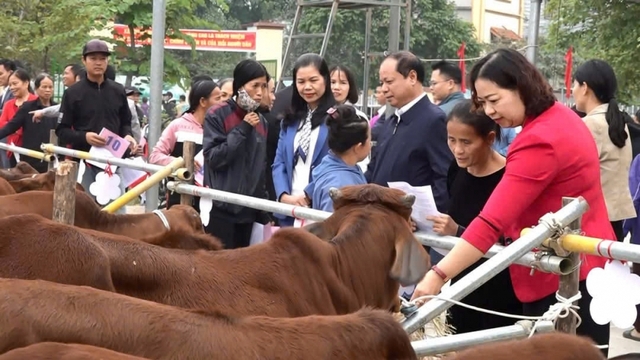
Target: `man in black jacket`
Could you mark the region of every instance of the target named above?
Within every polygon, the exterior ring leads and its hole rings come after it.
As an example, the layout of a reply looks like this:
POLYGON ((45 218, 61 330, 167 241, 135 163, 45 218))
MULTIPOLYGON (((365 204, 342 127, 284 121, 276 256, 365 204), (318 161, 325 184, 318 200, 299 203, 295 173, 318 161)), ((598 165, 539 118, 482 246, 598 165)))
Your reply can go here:
MULTIPOLYGON (((129 149, 133 150, 138 146, 132 135, 131 126, 131 114, 123 86, 105 76, 110 52, 106 43, 100 40, 94 39, 85 44, 83 51, 83 60, 86 70, 86 77, 68 88, 65 92, 62 99, 56 134, 62 142, 68 144, 74 149, 88 152, 92 146, 101 147, 106 146, 106 139, 98 134, 105 128, 122 137, 130 143, 129 149)), ((81 183, 88 192, 91 183, 95 182, 95 177, 102 169, 85 163, 86 167, 81 183)))

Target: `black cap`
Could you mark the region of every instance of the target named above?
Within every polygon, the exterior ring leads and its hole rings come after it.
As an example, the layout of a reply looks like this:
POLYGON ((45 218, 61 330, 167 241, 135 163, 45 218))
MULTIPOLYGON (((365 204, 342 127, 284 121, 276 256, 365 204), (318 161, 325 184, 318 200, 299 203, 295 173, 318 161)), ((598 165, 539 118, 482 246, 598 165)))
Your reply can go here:
POLYGON ((125 87, 125 91, 127 96, 129 96, 133 94, 141 94, 140 90, 132 86, 127 86, 129 87, 125 87))
POLYGON ((107 43, 101 40, 98 39, 94 39, 89 41, 84 45, 82 55, 85 56, 89 54, 96 53, 102 53, 108 55, 112 54, 108 47, 107 43))

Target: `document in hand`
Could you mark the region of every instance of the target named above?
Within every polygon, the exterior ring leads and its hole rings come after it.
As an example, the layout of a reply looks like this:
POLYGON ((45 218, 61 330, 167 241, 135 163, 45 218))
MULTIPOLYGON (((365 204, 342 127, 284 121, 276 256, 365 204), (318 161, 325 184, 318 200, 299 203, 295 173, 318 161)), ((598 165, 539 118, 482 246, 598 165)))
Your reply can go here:
POLYGON ((416 198, 412 208, 412 219, 416 224, 419 231, 432 231, 433 226, 433 222, 426 220, 426 216, 437 216, 442 214, 438 212, 435 202, 431 186, 414 187, 405 182, 388 182, 389 187, 401 190, 408 194, 414 195, 416 198))
MULTIPOLYGON (((106 139, 106 145, 102 147, 91 146, 89 153, 93 156, 108 158, 113 157, 118 158, 122 158, 127 149, 130 145, 129 141, 128 141, 107 129, 104 127, 98 135, 106 139)), ((105 170, 108 164, 90 160, 85 160, 90 164, 105 170)), ((117 165, 111 165, 111 171, 115 172, 117 165)))

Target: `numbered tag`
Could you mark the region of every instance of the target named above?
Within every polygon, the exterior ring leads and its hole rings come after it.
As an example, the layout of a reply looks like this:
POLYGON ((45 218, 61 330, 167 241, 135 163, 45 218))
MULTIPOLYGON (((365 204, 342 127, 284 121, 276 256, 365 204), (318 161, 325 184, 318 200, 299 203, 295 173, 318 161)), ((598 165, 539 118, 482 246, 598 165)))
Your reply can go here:
MULTIPOLYGON (((116 134, 105 128, 104 127, 98 135, 106 139, 106 145, 102 147, 98 147, 92 146, 89 152, 92 156, 123 158, 122 157, 130 145, 129 141, 128 141, 116 134)), ((89 160, 87 162, 102 169, 106 169, 107 164, 89 160)), ((115 171, 117 167, 112 164, 112 171, 115 171)))

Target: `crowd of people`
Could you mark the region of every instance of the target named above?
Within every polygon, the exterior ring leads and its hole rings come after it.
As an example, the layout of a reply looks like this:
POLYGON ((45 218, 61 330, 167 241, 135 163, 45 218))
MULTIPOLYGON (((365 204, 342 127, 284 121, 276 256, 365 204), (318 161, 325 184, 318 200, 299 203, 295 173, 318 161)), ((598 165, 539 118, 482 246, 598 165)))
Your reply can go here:
MULTIPOLYGON (((390 54, 380 65, 376 95, 382 107, 371 120, 355 106, 359 92, 353 73, 341 64, 331 67, 317 54, 304 54, 294 62, 291 85, 275 93, 275 81, 261 63, 249 58, 238 63, 231 78, 216 83, 209 75, 194 76, 187 96, 170 109, 176 113, 149 154, 148 162, 163 165, 181 155, 184 141, 194 141, 204 157, 194 165, 205 172, 202 186, 298 206, 332 211, 329 188, 371 183, 387 186, 389 182, 403 181, 415 187, 430 185, 440 215, 428 218, 437 234, 463 238, 445 257, 431 249, 433 267, 416 287, 412 299, 438 294, 447 281, 455 282, 482 263, 481 258, 493 244, 510 245, 525 227, 535 226, 542 215, 559 210, 563 197, 585 197, 591 209, 582 217, 582 231, 589 236, 622 241, 629 230, 633 238, 640 237, 635 204, 639 192, 630 190, 628 174, 640 174, 630 129, 636 124, 616 104, 617 81, 611 66, 602 60, 588 60, 576 70, 573 90, 575 110, 558 102, 549 83, 535 66, 516 50, 497 49, 475 63, 470 74, 471 100, 461 92, 462 74, 457 65, 444 61, 433 64, 429 78, 421 60, 409 51, 390 54), (433 102, 424 90, 427 83, 433 102)), ((127 90, 106 75, 110 51, 104 42, 92 39, 83 49, 84 72, 72 66, 65 70, 65 92, 58 110, 51 101, 52 79, 47 75, 38 75, 32 95, 28 73, 0 62, 0 85, 9 85, 13 99, 5 102, 7 91, 0 100, 4 106, 0 120, 0 136, 15 144, 31 148, 48 141, 48 130, 55 128, 61 142, 81 151, 106 144, 99 132, 103 127, 127 139, 131 145, 125 156, 141 153, 139 121, 147 115, 129 102, 127 96, 139 97, 139 91, 127 90), (50 110, 58 111, 57 121, 52 121, 50 110)), ((513 314, 540 316, 555 302, 560 278, 514 264, 464 299, 468 304, 513 314)), ((299 226, 294 218, 214 200, 206 230, 217 237, 230 249, 249 246, 253 223, 299 226)), ((591 269, 604 266, 605 258, 582 255, 580 269, 580 333, 605 346, 609 341, 609 325, 597 325, 591 317, 585 278, 591 269)), ((471 311, 453 306, 451 323, 460 333, 513 324, 513 320, 471 311)), ((81 183, 87 188, 99 171, 88 166, 81 183)), ((640 341, 640 321, 624 336, 640 341)), ((167 207, 179 203, 179 196, 168 194, 167 207)))

